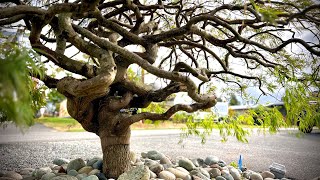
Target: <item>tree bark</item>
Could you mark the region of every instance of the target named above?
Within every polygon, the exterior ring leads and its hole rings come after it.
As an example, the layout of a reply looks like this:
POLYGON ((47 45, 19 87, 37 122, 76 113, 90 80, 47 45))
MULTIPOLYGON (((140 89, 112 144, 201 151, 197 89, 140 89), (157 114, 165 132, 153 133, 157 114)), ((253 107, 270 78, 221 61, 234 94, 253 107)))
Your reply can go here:
POLYGON ((103 154, 103 173, 109 178, 117 178, 123 173, 129 170, 130 170, 131 165, 130 164, 130 145, 128 144, 118 144, 108 145, 107 142, 113 139, 111 138, 106 137, 108 138, 101 138, 101 143, 103 154))
POLYGON ((106 121, 102 124, 101 119, 99 119, 100 127, 99 136, 101 140, 101 145, 103 153, 103 173, 109 178, 117 178, 123 173, 131 169, 130 156, 130 140, 131 132, 130 128, 129 128, 121 132, 114 131, 116 126, 119 121, 119 118, 123 118, 123 115, 120 113, 114 114, 116 113, 110 113, 106 121))

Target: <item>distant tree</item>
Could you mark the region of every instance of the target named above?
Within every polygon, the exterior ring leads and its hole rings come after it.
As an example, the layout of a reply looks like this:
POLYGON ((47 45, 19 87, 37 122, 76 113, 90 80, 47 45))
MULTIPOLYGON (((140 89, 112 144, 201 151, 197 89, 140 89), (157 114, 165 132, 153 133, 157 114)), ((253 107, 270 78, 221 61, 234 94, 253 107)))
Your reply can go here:
POLYGON ((235 94, 232 93, 230 97, 229 104, 229 105, 233 106, 234 105, 240 105, 240 103, 236 97, 235 94))
MULTIPOLYGON (((32 50, 42 56, 41 60, 32 57, 35 62, 25 62, 31 59, 21 58, 18 53, 23 52, 20 47, 13 47, 7 51, 1 51, 0 57, 1 79, 0 107, 9 121, 22 122, 26 119, 15 115, 33 113, 24 102, 31 104, 27 83, 30 75, 44 82, 48 88, 55 88, 67 98, 69 114, 81 124, 85 130, 97 134, 101 140, 104 163, 103 171, 108 178, 115 178, 131 168, 130 159, 130 125, 144 119, 155 120, 167 120, 178 111, 185 111, 189 113, 213 107, 217 101, 215 94, 201 91, 205 85, 211 82, 218 88, 222 82, 232 92, 242 91, 249 86, 257 86, 263 94, 274 91, 278 85, 286 86, 290 82, 302 82, 307 87, 319 82, 319 64, 320 48, 319 44, 320 6, 313 0, 285 0, 281 1, 259 0, 230 0, 229 4, 222 0, 208 1, 181 0, 165 1, 116 0, 112 1, 94 0, 77 0, 73 1, 59 0, 34 1, 20 0, 1 0, 0 21, 1 28, 6 28, 13 32, 17 26, 29 39, 32 50), (176 104, 160 112, 152 112, 136 111, 137 108, 146 108, 153 102, 164 102, 171 94, 186 92, 194 101, 190 104, 176 104), (131 64, 136 64, 147 73, 156 76, 158 81, 167 82, 159 90, 142 83, 138 83, 128 77, 131 64), (44 69, 42 74, 34 70, 42 64, 53 64, 74 75, 57 78, 44 69), (75 59, 71 49, 89 56, 86 61, 75 59)), ((195 130, 198 125, 188 120, 189 133, 206 137, 213 128, 212 119, 201 121, 204 131, 195 130)), ((247 132, 239 127, 241 121, 229 120, 226 131, 221 131, 221 135, 233 135, 239 139, 247 132)), ((277 123, 270 121, 269 126, 277 127, 277 123)))
POLYGON ((50 89, 50 91, 47 95, 47 102, 52 103, 53 106, 54 104, 55 110, 53 111, 56 111, 60 109, 60 104, 65 98, 66 100, 66 97, 58 92, 56 89, 50 89))
POLYGON ((222 98, 221 97, 217 97, 217 102, 222 102, 222 98))

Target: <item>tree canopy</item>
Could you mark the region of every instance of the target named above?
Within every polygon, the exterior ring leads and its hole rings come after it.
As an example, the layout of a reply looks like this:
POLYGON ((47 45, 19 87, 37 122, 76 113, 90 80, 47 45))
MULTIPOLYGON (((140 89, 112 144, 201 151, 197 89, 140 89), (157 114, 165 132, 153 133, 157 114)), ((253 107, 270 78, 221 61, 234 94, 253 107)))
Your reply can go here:
MULTIPOLYGON (((85 130, 95 133, 100 137, 104 160, 103 171, 107 177, 115 178, 130 168, 130 125, 141 120, 167 120, 178 111, 185 111, 189 113, 214 106, 217 100, 214 90, 221 87, 230 92, 240 91, 244 94, 246 87, 257 86, 263 95, 272 92, 281 86, 288 87, 286 105, 301 109, 289 109, 288 113, 297 114, 303 112, 301 116, 289 116, 288 120, 299 117, 309 118, 313 112, 317 112, 317 108, 305 108, 310 90, 319 92, 320 18, 320 5, 312 0, 285 0, 281 1, 265 0, 200 0, 196 1, 192 0, 76 0, 72 1, 64 0, 1 0, 0 23, 3 37, 1 41, 10 45, 0 55, 0 89, 0 113, 1 121, 7 120, 23 122, 23 117, 18 116, 26 106, 18 103, 30 102, 30 96, 23 96, 28 94, 27 75, 41 80, 48 88, 55 88, 67 98, 67 108, 70 115, 80 123, 85 130), (152 103, 162 102, 179 92, 186 92, 193 102, 172 105, 163 111, 154 112, 136 111, 140 108, 146 108, 152 103), (147 77, 142 77, 142 83, 130 78, 131 65, 139 66, 142 72, 155 77, 152 83, 163 82, 159 87, 147 85, 147 77), (28 37, 31 52, 27 52, 14 43, 24 39, 28 37), (66 76, 61 77, 53 75, 55 70, 68 72, 66 76), (34 52, 42 57, 33 56, 34 52), (297 98, 306 99, 300 102, 297 98), (9 34, 16 34, 13 38, 9 34)), ((233 135, 240 140, 249 132, 239 127, 240 123, 253 123, 253 118, 245 114, 236 118, 229 119, 227 124, 219 124, 222 137, 233 135)), ((189 129, 186 135, 195 134, 204 137, 209 134, 213 127, 213 120, 206 119, 201 122, 204 131, 197 131, 198 124, 188 120, 187 125, 189 129)), ((262 114, 270 130, 274 131, 283 123, 275 115, 280 114, 270 110, 267 114, 262 114)), ((310 119, 302 126, 313 125, 310 119)), ((25 113, 30 114, 29 108, 25 113)), ((319 98, 315 101, 319 104, 319 98)), ((25 119, 33 119, 29 116, 25 119)))

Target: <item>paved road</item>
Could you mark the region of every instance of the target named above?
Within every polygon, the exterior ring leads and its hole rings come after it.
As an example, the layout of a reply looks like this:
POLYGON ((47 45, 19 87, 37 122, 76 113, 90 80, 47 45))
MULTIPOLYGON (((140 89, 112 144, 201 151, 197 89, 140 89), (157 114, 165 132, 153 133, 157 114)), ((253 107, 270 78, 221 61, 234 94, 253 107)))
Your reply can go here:
MULTIPOLYGON (((220 142, 220 138, 216 130, 206 143, 202 145, 199 138, 193 137, 189 138, 181 145, 178 144, 180 130, 142 130, 132 132, 131 145, 131 149, 138 153, 150 150, 157 150, 173 158, 180 156, 191 158, 199 157, 204 158, 208 155, 216 155, 228 163, 238 160, 240 153, 244 158, 244 164, 250 169, 257 171, 268 170, 269 165, 275 162, 285 165, 287 170, 286 177, 301 180, 305 179, 308 180, 320 176, 320 131, 316 130, 312 133, 299 138, 296 137, 297 130, 283 130, 279 133, 275 135, 266 135, 255 133, 249 138, 249 143, 245 144, 238 142, 232 137, 225 143, 220 142)), ((42 167, 51 162, 56 157, 67 157, 72 159, 77 157, 88 158, 96 156, 102 156, 99 139, 97 136, 91 133, 77 133, 57 132, 38 124, 23 135, 12 126, 0 130, 0 170, 7 170, 23 168, 29 165, 29 167, 42 167)))

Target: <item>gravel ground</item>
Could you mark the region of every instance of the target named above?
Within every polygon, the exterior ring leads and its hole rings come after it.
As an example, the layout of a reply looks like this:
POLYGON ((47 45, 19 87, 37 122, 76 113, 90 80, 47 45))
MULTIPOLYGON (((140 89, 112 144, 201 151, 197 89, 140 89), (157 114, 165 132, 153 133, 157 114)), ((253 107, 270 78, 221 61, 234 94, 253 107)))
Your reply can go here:
POLYGON ((0 144, 0 156, 1 154, 0 163, 0 170, 17 170, 28 167, 34 168, 38 168, 43 167, 50 165, 55 158, 66 158, 71 159, 82 158, 87 159, 95 157, 93 156, 98 156, 102 157, 100 142, 97 140, 82 140, 80 141, 74 141, 52 142, 36 142, 20 143, 0 144))
MULTIPOLYGON (((179 131, 172 130, 152 131, 133 131, 131 141, 131 149, 138 154, 151 150, 157 150, 167 155, 173 159, 178 156, 182 156, 190 158, 204 158, 209 155, 214 155, 219 157, 227 163, 238 160, 240 154, 242 154, 244 163, 248 168, 257 172, 267 170, 272 162, 276 162, 285 165, 287 171, 286 175, 288 178, 301 180, 308 179, 312 179, 316 177, 320 177, 320 131, 316 130, 312 133, 301 138, 296 138, 295 134, 291 134, 286 131, 281 132, 275 135, 269 135, 255 134, 249 138, 249 144, 238 143, 233 137, 225 143, 221 143, 217 131, 204 146, 202 145, 199 138, 192 137, 186 140, 183 146, 178 144, 179 138, 179 131)), ((93 134, 83 133, 64 133, 51 131, 31 132, 19 138, 11 131, 4 132, 0 130, 0 170, 17 170, 28 167, 36 168, 43 167, 50 165, 54 158, 64 158, 73 159, 78 158, 89 159, 96 156, 102 157, 99 138, 93 134)))

